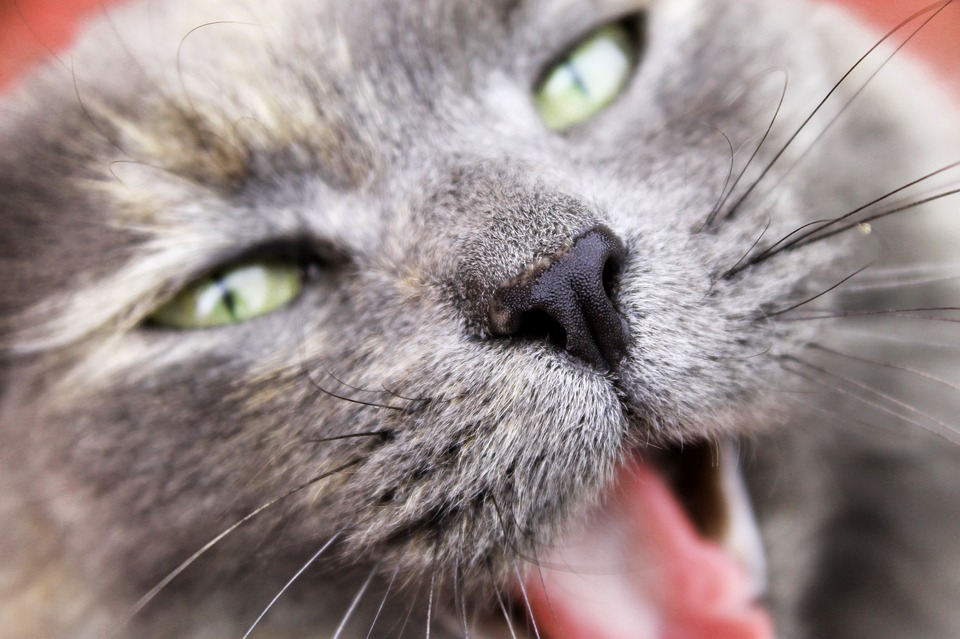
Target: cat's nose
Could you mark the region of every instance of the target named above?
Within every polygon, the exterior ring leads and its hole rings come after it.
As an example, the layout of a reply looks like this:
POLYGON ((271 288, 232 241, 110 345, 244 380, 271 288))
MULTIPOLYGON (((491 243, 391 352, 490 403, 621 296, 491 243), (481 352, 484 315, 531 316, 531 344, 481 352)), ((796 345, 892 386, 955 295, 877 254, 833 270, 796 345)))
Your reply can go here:
POLYGON ((570 248, 553 255, 503 283, 496 290, 490 303, 489 328, 494 335, 538 338, 554 342, 582 361, 601 369, 614 369, 625 353, 628 336, 628 326, 615 307, 611 296, 626 254, 623 243, 611 230, 603 226, 597 226, 576 238, 570 248))

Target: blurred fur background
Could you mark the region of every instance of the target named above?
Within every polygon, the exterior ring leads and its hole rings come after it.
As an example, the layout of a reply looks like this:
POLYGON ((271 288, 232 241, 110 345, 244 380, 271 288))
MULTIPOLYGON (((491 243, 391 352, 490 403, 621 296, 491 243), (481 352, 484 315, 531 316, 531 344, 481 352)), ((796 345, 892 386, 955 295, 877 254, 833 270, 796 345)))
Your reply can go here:
MULTIPOLYGON (((76 21, 91 13, 123 0, 0 0, 0 89, 34 64, 68 45, 74 32, 76 21)), ((909 46, 913 54, 925 59, 951 88, 953 93, 960 99, 960 14, 954 12, 928 26, 923 36, 909 46)), ((848 7, 881 29, 890 28, 912 12, 929 4, 932 0, 822 0, 848 7)))

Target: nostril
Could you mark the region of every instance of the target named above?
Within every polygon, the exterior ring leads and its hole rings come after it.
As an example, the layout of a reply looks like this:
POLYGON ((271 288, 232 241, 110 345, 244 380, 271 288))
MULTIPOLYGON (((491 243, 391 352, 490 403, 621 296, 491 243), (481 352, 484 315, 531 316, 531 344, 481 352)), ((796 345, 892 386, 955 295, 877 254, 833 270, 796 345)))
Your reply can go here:
POLYGON ((622 260, 619 255, 611 255, 607 260, 604 266, 602 277, 602 283, 604 291, 609 299, 613 300, 616 296, 616 290, 619 283, 619 277, 622 266, 622 260))
POLYGON ((614 368, 626 350, 628 328, 613 302, 625 253, 622 242, 607 228, 599 226, 578 237, 571 247, 532 267, 503 283, 495 292, 489 307, 489 325, 492 334, 535 338, 559 345, 574 356, 598 368, 614 368))
POLYGON ((565 348, 567 337, 566 331, 560 323, 544 311, 535 309, 524 312, 520 316, 519 327, 512 335, 517 338, 544 341, 561 348, 565 348))

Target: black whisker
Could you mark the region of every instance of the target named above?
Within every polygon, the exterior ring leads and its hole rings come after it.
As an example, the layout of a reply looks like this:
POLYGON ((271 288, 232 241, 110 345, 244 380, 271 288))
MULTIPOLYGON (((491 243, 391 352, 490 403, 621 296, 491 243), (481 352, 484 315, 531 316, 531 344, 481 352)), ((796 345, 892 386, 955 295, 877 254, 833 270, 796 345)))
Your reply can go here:
POLYGON ((835 290, 873 265, 869 264, 852 273, 833 285, 817 294, 802 301, 794 304, 786 308, 765 313, 766 317, 772 317, 781 315, 797 309, 826 295, 835 290))
POLYGON ((415 403, 428 403, 435 400, 430 397, 418 398, 407 397, 386 387, 385 385, 381 385, 381 389, 368 389, 352 385, 335 375, 330 370, 326 365, 321 364, 326 374, 341 385, 345 387, 358 392, 379 394, 386 393, 396 398, 415 403))
POLYGON ((271 601, 267 605, 242 637, 242 639, 248 639, 253 632, 270 610, 280 598, 299 577, 330 547, 342 533, 341 531, 334 534, 291 578, 277 593, 271 601))
MULTIPOLYGON (((65 69, 69 68, 72 73, 72 64, 68 66, 58 51, 47 42, 34 27, 34 26, 24 13, 21 4, 21 0, 13 0, 12 4, 21 22, 27 29, 32 38, 44 51, 45 57, 49 59, 54 60, 65 69)), ((101 2, 101 9, 103 7, 101 2)))
POLYGON ((225 529, 205 544, 170 572, 135 603, 127 617, 121 625, 118 632, 124 628, 168 585, 196 561, 228 536, 245 524, 265 511, 295 494, 309 487, 326 478, 344 471, 360 463, 363 458, 357 458, 335 468, 315 476, 280 495, 266 502, 243 517, 225 529))
MULTIPOLYGON (((584 572, 590 568, 584 567, 577 567, 576 569, 567 564, 560 564, 552 562, 545 562, 541 560, 535 555, 532 557, 525 554, 512 543, 508 537, 508 530, 505 525, 503 515, 498 503, 495 499, 491 498, 500 525, 501 531, 504 536, 504 542, 509 548, 513 556, 525 562, 539 567, 542 566, 554 570, 584 572)), ((646 446, 649 448, 657 448, 657 446, 651 442, 647 442, 646 446)), ((516 524, 514 521, 514 526, 516 529, 516 524)))
MULTIPOLYGON (((820 241, 877 220, 922 206, 953 195, 960 194, 960 187, 926 197, 900 206, 870 215, 856 221, 852 221, 833 230, 822 234, 815 234, 802 240, 791 243, 789 249, 820 241)), ((778 252, 785 251, 786 247, 781 247, 778 252)))
MULTIPOLYGON (((870 75, 831 118, 829 122, 821 129, 807 147, 800 153, 791 166, 786 169, 773 187, 773 189, 800 164, 803 160, 822 138, 854 103, 857 99, 868 87, 880 73, 920 31, 954 0, 950 0, 945 4, 921 24, 891 52, 888 56, 870 75)), ((931 4, 928 9, 932 8, 931 4)))
POLYGON ((393 436, 394 431, 387 429, 382 429, 373 431, 350 433, 321 438, 314 438, 306 439, 301 442, 297 442, 293 445, 300 445, 306 443, 324 443, 342 440, 358 438, 365 438, 374 437, 386 440, 393 436))
MULTIPOLYGON (((536 563, 535 560, 524 555, 516 546, 510 538, 509 532, 503 517, 503 513, 496 499, 491 496, 490 499, 494 507, 503 537, 503 543, 507 545, 513 555, 529 563, 536 563)), ((515 521, 513 526, 516 528, 515 521)))
POLYGON ((183 71, 182 50, 187 40, 198 31, 214 26, 227 25, 239 25, 257 27, 261 25, 239 21, 220 20, 218 21, 211 21, 191 28, 180 40, 177 49, 175 61, 178 79, 180 87, 188 106, 198 121, 200 120, 200 112, 197 108, 187 88, 183 71))
MULTIPOLYGON (((307 367, 303 348, 305 337, 301 336, 298 349, 301 371, 316 388, 325 394, 334 398, 355 403, 362 405, 400 411, 410 410, 410 407, 396 406, 374 402, 367 402, 337 394, 323 387, 313 376, 307 367)), ((347 383, 332 373, 325 364, 321 364, 325 373, 343 386, 358 392, 373 393, 379 393, 384 392, 399 399, 415 404, 425 405, 436 400, 434 398, 414 398, 406 397, 384 386, 382 391, 361 388, 347 383)))
MULTIPOLYGON (((760 236, 737 262, 736 264, 721 275, 719 279, 729 279, 746 268, 760 261, 757 257, 751 258, 750 254, 756 247, 772 221, 768 218, 767 224, 763 232, 760 236)), ((805 223, 784 237, 787 237, 799 233, 813 226, 817 226, 831 222, 834 218, 825 218, 805 223)), ((784 241, 783 237, 772 246, 776 246, 784 241)), ((765 249, 761 254, 765 252, 770 249, 765 249)))
POLYGON ((97 134, 118 151, 128 157, 135 157, 126 150, 115 136, 105 131, 98 120, 88 108, 81 94, 75 70, 71 62, 70 70, 72 78, 72 83, 75 97, 84 117, 93 127, 97 134))
POLYGON ((768 173, 795 141, 812 120, 852 74, 871 54, 890 38, 921 15, 934 11, 907 40, 911 39, 925 26, 955 0, 946 0, 931 4, 909 16, 888 32, 854 63, 851 67, 833 86, 804 120, 765 167, 760 174, 723 216, 728 219, 733 217, 738 209, 764 179, 768 173))
MULTIPOLYGON (((408 397, 403 395, 396 391, 392 390, 384 385, 382 385, 383 392, 385 392, 394 397, 414 403, 420 403, 425 404, 437 401, 437 399, 433 397, 408 397)), ((446 402, 450 400, 442 400, 446 402)))
POLYGON ((744 252, 737 262, 720 277, 720 279, 727 279, 733 273, 738 272, 738 267, 748 259, 750 255, 756 248, 765 236, 772 223, 772 218, 768 216, 766 224, 761 232, 751 245, 748 250, 744 252))
MULTIPOLYGON (((789 77, 784 70, 784 80, 780 97, 776 108, 759 142, 744 166, 725 194, 707 217, 700 230, 704 230, 712 226, 716 218, 727 202, 756 158, 769 136, 778 118, 783 106, 789 83, 789 77)), ((734 206, 724 217, 731 218, 737 206, 734 206)))
POLYGON ((386 389, 367 389, 350 384, 334 374, 325 364, 320 364, 327 376, 328 376, 334 380, 339 384, 347 388, 358 392, 380 394, 388 392, 386 389))
POLYGON ((126 55, 126 59, 135 66, 138 72, 149 82, 152 92, 161 97, 164 103, 181 116, 188 120, 181 104, 171 98, 164 87, 156 79, 141 62, 127 44, 111 13, 107 8, 103 0, 100 0, 99 5, 106 23, 117 41, 123 49, 126 55))
MULTIPOLYGON (((301 336, 298 346, 298 355, 301 372, 317 390, 330 397, 359 405, 397 411, 405 411, 410 409, 408 407, 396 406, 374 402, 369 402, 341 395, 325 388, 314 378, 313 374, 306 364, 305 356, 303 349, 305 341, 305 337, 301 336)), ((334 377, 339 383, 352 388, 341 381, 334 377)), ((324 367, 325 372, 332 377, 329 371, 324 367)))
POLYGON ((338 394, 323 387, 318 381, 314 379, 310 371, 305 368, 302 370, 310 382, 315 388, 324 394, 333 398, 338 399, 359 405, 397 411, 407 411, 408 407, 377 403, 378 402, 370 402, 353 398, 338 394))
POLYGON ((825 229, 850 219, 859 213, 931 178, 960 166, 960 162, 955 162, 924 175, 880 196, 873 200, 839 217, 805 223, 753 257, 736 265, 723 275, 724 280, 748 267, 759 263, 775 255, 837 234, 860 226, 865 223, 914 208, 960 192, 959 188, 925 198, 850 222, 828 233, 819 233, 825 229))
POLYGON ((724 131, 713 125, 704 122, 703 124, 711 128, 722 136, 726 142, 730 153, 730 161, 727 174, 719 195, 711 210, 709 217, 714 215, 722 206, 723 202, 727 196, 734 170, 736 155, 737 153, 730 138, 724 131))
POLYGON ((274 453, 254 470, 251 480, 256 478, 266 469, 279 460, 281 460, 292 450, 307 445, 325 443, 356 438, 359 439, 371 437, 378 437, 383 444, 393 438, 394 432, 390 430, 386 429, 368 432, 349 433, 340 435, 321 438, 313 438, 293 441, 285 443, 278 451, 274 453))

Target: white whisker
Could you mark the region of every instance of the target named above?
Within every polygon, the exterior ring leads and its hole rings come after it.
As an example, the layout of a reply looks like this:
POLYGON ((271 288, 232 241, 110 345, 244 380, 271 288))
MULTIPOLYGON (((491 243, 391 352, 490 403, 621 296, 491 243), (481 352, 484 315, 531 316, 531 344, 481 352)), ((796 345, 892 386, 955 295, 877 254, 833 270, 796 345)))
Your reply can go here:
POLYGON ((851 338, 867 342, 876 341, 881 341, 893 344, 912 347, 921 347, 937 349, 960 350, 960 341, 943 339, 939 340, 931 339, 925 335, 892 333, 887 331, 873 330, 860 330, 851 328, 835 327, 833 331, 851 338))
POLYGON ((393 586, 399 570, 399 564, 395 569, 391 578, 375 615, 372 621, 365 639, 370 639, 374 628, 381 615, 393 586))
POLYGON ((960 280, 960 266, 952 265, 911 265, 907 266, 880 268, 873 268, 866 272, 861 280, 854 284, 844 287, 843 291, 847 293, 870 292, 881 290, 911 287, 936 284, 942 284, 960 280))
POLYGON ((902 372, 936 384, 952 390, 960 392, 960 385, 939 377, 928 372, 891 362, 878 360, 859 356, 843 352, 819 345, 813 344, 811 348, 853 361, 876 366, 902 372))
POLYGON ((497 599, 498 603, 508 627, 512 639, 518 639, 511 620, 511 617, 507 609, 499 589, 495 589, 497 599))
POLYGON ((515 559, 513 563, 515 573, 517 578, 517 582, 520 588, 526 608, 528 617, 531 622, 533 631, 536 639, 541 639, 539 631, 531 609, 529 597, 525 586, 520 574, 519 568, 515 559))
POLYGON ((274 597, 263 610, 244 635, 242 639, 248 639, 252 633, 269 611, 296 580, 335 542, 342 532, 337 532, 300 568, 274 597))
MULTIPOLYGON (((960 446, 960 434, 955 427, 919 409, 867 385, 836 374, 822 367, 818 366, 799 358, 790 356, 787 359, 856 389, 859 392, 845 391, 841 390, 844 394, 878 410, 924 430, 956 446, 960 446), (934 427, 888 407, 877 401, 869 399, 868 396, 872 396, 897 407, 924 420, 931 422, 940 428, 934 427)), ((832 386, 828 381, 813 380, 826 386, 832 386)))
POLYGON ((334 469, 311 478, 303 483, 263 504, 222 531, 177 566, 136 602, 127 617, 113 636, 117 636, 121 630, 125 627, 152 601, 172 582, 189 567, 223 540, 248 522, 289 497, 315 484, 323 479, 344 471, 360 463, 361 459, 355 459, 334 469))
POLYGON ((431 633, 432 618, 433 612, 434 593, 436 582, 436 566, 435 564, 431 575, 428 602, 426 624, 426 639, 430 639, 431 633))
POLYGON ((349 606, 333 636, 332 639, 339 639, 349 620, 359 604, 364 594, 368 588, 380 564, 374 566, 349 606))

